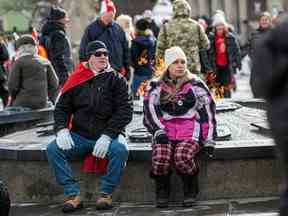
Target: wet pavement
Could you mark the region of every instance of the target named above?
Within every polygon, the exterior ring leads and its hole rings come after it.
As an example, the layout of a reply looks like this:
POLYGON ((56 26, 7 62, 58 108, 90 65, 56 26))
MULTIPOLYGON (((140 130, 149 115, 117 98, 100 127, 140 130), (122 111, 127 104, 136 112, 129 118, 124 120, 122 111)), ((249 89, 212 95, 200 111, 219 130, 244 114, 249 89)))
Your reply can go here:
POLYGON ((249 82, 250 78, 250 75, 248 74, 244 75, 238 74, 236 75, 237 91, 232 91, 232 98, 235 99, 248 99, 253 98, 252 92, 251 89, 249 82))
MULTIPOLYGON (((168 208, 160 209, 154 208, 153 204, 139 204, 121 203, 121 205, 117 205, 112 210, 106 211, 96 211, 94 203, 88 203, 83 210, 70 214, 76 216, 87 216, 91 215, 104 216, 274 216, 278 215, 277 211, 279 199, 271 197, 273 198, 242 199, 234 200, 201 201, 191 208, 184 208, 174 203, 168 208)), ((10 216, 57 216, 68 215, 61 213, 61 204, 48 206, 33 204, 18 204, 13 206, 10 216)))

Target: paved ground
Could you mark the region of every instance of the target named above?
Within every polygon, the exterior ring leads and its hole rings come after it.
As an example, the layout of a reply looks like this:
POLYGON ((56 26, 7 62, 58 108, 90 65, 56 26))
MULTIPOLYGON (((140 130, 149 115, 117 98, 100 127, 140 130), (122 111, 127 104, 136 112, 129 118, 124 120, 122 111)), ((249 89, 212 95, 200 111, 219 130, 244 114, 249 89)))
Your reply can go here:
MULTIPOLYGON (((182 208, 178 204, 166 209, 155 209, 152 204, 133 204, 123 203, 119 206, 114 207, 114 209, 110 211, 96 211, 94 205, 91 203, 86 205, 86 208, 78 212, 70 215, 79 216, 87 216, 91 215, 104 216, 189 216, 259 216, 276 216, 277 215, 278 198, 260 198, 262 199, 236 200, 224 200, 201 202, 191 208, 182 208)), ((14 205, 10 216, 58 216, 65 215, 61 213, 61 205, 40 206, 33 204, 27 204, 25 205, 14 205)))
POLYGON ((249 81, 250 77, 249 74, 244 74, 238 75, 237 73, 236 77, 237 83, 237 91, 233 92, 232 94, 232 98, 239 99, 246 99, 253 98, 253 97, 250 86, 249 81))

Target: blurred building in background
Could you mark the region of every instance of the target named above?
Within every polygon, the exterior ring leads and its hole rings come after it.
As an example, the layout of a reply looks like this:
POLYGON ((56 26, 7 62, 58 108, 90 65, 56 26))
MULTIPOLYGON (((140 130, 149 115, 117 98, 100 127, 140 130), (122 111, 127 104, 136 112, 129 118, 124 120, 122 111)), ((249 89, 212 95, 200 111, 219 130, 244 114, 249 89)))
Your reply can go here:
MULTIPOLYGON (((5 31, 12 31, 16 29, 20 31, 25 31, 31 24, 38 29, 41 27, 41 23, 45 17, 49 12, 49 7, 52 5, 60 5, 67 10, 71 18, 71 23, 68 31, 74 43, 78 44, 85 28, 89 23, 99 15, 101 0, 38 0, 29 0, 35 2, 33 8, 30 13, 23 11, 1 11, 1 3, 0 6, 0 17, 2 17, 2 25, 5 31), (29 18, 29 14, 33 15, 29 18)), ((245 40, 249 32, 256 27, 256 20, 261 11, 268 11, 275 16, 281 11, 288 7, 287 0, 187 0, 190 4, 192 8, 192 16, 195 17, 203 15, 212 16, 216 10, 221 10, 225 12, 228 22, 232 24, 240 35, 241 39, 245 40)), ((172 13, 172 1, 168 0, 113 0, 117 7, 117 15, 124 14, 128 14, 132 17, 139 16, 147 9, 151 9, 156 23, 161 23, 162 20, 170 17, 172 13)), ((18 1, 16 0, 0 0, 1 1, 18 1)), ((24 1, 29 2, 28 0, 24 1)))
POLYGON ((213 15, 214 12, 219 9, 225 12, 228 21, 235 27, 236 31, 240 34, 243 39, 247 37, 247 33, 256 27, 256 20, 262 11, 269 11, 273 16, 277 16, 280 11, 281 13, 284 9, 284 4, 286 0, 189 0, 190 5, 191 3, 193 16, 197 16, 205 14, 208 15, 213 15))

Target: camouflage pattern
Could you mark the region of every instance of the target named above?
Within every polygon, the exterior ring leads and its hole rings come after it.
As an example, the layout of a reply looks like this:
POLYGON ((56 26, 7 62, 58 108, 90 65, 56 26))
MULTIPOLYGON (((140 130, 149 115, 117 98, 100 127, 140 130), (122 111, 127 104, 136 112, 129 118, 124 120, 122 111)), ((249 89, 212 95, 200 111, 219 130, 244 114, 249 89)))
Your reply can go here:
POLYGON ((180 46, 186 54, 188 62, 188 69, 193 73, 200 74, 201 68, 199 53, 200 50, 204 50, 209 48, 209 41, 204 31, 200 25, 194 20, 190 16, 191 12, 191 8, 189 4, 186 0, 175 0, 173 4, 173 16, 172 20, 163 24, 159 33, 156 51, 156 59, 158 60, 164 58, 164 54, 166 49, 174 46, 180 46))

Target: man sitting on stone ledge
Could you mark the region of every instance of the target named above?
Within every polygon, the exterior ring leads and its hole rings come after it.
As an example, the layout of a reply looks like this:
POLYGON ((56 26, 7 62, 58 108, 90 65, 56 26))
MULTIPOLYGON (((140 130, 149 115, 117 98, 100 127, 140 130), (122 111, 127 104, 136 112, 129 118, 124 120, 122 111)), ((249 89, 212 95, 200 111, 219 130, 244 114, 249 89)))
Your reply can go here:
POLYGON ((77 156, 84 156, 90 153, 99 158, 108 158, 108 164, 106 174, 101 178, 100 187, 101 196, 97 201, 96 208, 104 210, 112 208, 112 192, 119 183, 128 157, 128 148, 127 143, 123 135, 125 127, 132 119, 132 102, 128 92, 128 85, 126 79, 114 71, 110 66, 108 59, 108 51, 106 45, 100 41, 89 42, 87 49, 87 56, 88 62, 81 62, 66 82, 63 87, 60 98, 56 104, 54 116, 55 121, 56 139, 48 145, 47 150, 48 160, 53 169, 58 183, 64 186, 64 193, 67 198, 62 210, 66 213, 81 209, 83 206, 80 196, 80 187, 78 182, 72 175, 72 170, 66 161, 77 156), (69 129, 70 123, 72 123, 71 129, 69 129))

